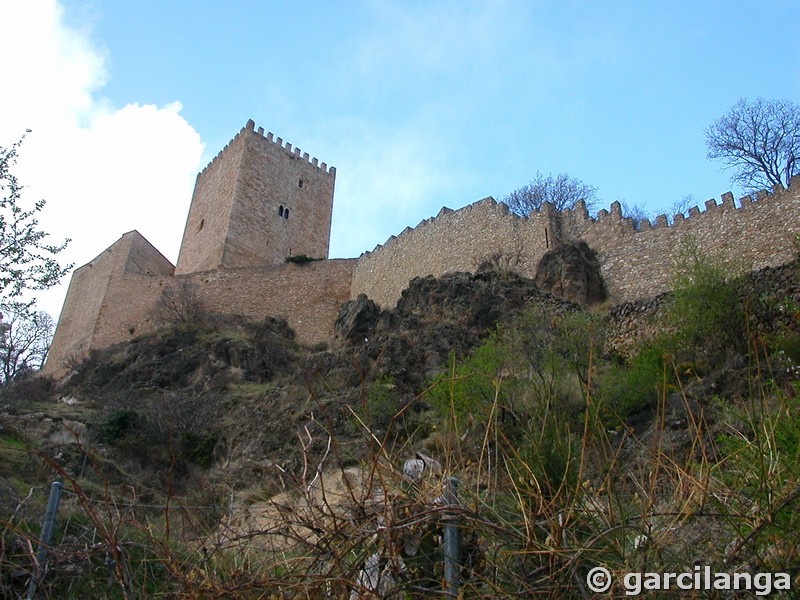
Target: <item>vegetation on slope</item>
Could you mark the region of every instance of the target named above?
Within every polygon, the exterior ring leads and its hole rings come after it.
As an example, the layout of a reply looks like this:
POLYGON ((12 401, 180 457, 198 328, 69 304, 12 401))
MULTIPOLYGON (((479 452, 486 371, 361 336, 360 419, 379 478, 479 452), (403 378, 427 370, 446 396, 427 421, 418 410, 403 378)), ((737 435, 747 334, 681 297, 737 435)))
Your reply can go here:
POLYGON ((614 575, 613 595, 624 595, 625 572, 692 572, 694 565, 708 565, 716 572, 786 572, 800 586, 800 345, 797 271, 781 290, 761 290, 732 279, 708 258, 690 252, 657 331, 624 356, 612 351, 608 313, 582 310, 539 294, 530 282, 507 272, 415 280, 394 311, 384 311, 371 320, 366 336, 335 350, 301 348, 281 321, 216 320, 195 326, 185 324, 87 358, 58 391, 45 382, 3 390, 7 410, 0 433, 2 525, 0 587, 9 598, 23 593, 32 568, 47 482, 59 476, 66 486, 46 576, 39 585, 40 597, 203 598, 441 597, 443 586, 442 534, 444 523, 457 522, 461 533, 460 593, 465 597, 593 597, 585 576, 599 565, 614 575), (45 418, 89 425, 72 443, 49 443, 37 434, 45 418), (446 504, 442 481, 457 477, 459 504, 446 504))

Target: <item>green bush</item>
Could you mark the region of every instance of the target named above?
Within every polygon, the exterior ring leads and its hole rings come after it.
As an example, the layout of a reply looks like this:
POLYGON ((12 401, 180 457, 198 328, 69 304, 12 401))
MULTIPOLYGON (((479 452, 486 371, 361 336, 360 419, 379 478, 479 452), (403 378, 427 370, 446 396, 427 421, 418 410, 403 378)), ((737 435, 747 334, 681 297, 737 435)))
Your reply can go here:
POLYGON ((184 455, 188 461, 200 466, 205 467, 210 466, 213 460, 213 453, 218 441, 217 434, 209 432, 200 433, 192 432, 185 432, 181 434, 181 445, 184 455))
POLYGON ((100 440, 105 443, 114 443, 135 432, 141 429, 143 421, 141 416, 137 411, 130 409, 123 409, 113 412, 106 421, 102 423, 98 436, 100 440))
POLYGON ((742 291, 733 279, 731 271, 718 261, 700 251, 696 244, 690 239, 685 241, 677 263, 672 300, 668 314, 670 327, 676 334, 678 342, 683 349, 693 351, 700 358, 710 363, 721 361, 731 352, 746 353, 748 340, 745 334, 745 317, 742 300, 742 291))
POLYGON ((285 262, 288 263, 296 264, 301 266, 311 262, 322 260, 322 259, 310 257, 304 254, 299 255, 295 255, 291 256, 285 258, 285 262))
POLYGON ((488 415, 496 398, 504 388, 504 383, 501 378, 507 359, 507 350, 499 340, 496 335, 492 335, 461 363, 457 365, 455 356, 451 356, 451 369, 449 373, 442 375, 432 388, 426 398, 439 417, 444 420, 453 420, 456 426, 468 419, 483 419, 488 415))
POLYGON ((389 427, 396 415, 399 407, 397 402, 394 383, 390 377, 384 376, 377 379, 370 385, 366 393, 362 410, 362 417, 367 425, 372 429, 378 429, 385 430, 389 427))
POLYGON ((643 349, 628 362, 621 364, 612 364, 602 373, 597 395, 600 400, 600 419, 610 427, 618 425, 637 413, 655 405, 656 400, 663 395, 674 378, 670 362, 670 355, 667 350, 667 345, 657 341, 643 349))
POLYGON ((800 365, 800 334, 788 334, 774 339, 770 345, 775 353, 792 365, 800 365))

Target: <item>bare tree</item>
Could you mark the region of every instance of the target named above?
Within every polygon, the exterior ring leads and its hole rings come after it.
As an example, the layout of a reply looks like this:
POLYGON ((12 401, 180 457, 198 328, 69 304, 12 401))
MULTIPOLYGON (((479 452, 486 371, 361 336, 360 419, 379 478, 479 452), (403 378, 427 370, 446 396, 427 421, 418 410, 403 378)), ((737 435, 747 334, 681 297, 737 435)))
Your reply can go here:
POLYGON ((679 214, 685 217, 688 216, 689 210, 697 205, 697 200, 693 194, 686 194, 681 199, 674 202, 670 207, 668 216, 671 218, 679 214))
POLYGON ((750 192, 779 185, 786 188, 790 179, 800 172, 800 106, 787 100, 769 100, 758 98, 752 102, 742 99, 725 115, 716 121, 705 131, 709 159, 721 159, 725 169, 734 169, 732 180, 750 192))
POLYGON ((175 283, 167 286, 163 289, 161 295, 156 303, 154 314, 155 318, 161 323, 174 326, 188 324, 199 324, 205 319, 206 314, 196 285, 185 279, 181 279, 175 283))
POLYGON ((39 228, 38 215, 46 205, 44 199, 29 203, 23 194, 23 188, 13 171, 23 137, 9 147, 0 147, 0 312, 0 384, 5 384, 24 372, 40 369, 47 355, 54 330, 54 321, 47 313, 33 310, 35 300, 30 298, 30 291, 47 289, 57 284, 73 265, 61 266, 55 256, 65 249, 70 240, 55 244, 47 243, 48 234, 39 228))
POLYGON ((555 210, 560 211, 573 208, 580 199, 586 203, 587 208, 591 210, 596 205, 596 187, 586 184, 580 180, 563 173, 555 176, 551 175, 546 176, 537 171, 532 180, 526 185, 510 193, 502 200, 509 208, 513 212, 521 216, 526 216, 535 210, 539 210, 546 201, 552 204, 555 210))
POLYGON ((48 313, 41 311, 30 311, 30 305, 23 303, 4 304, 0 327, 3 333, 0 342, 0 366, 3 370, 1 375, 3 384, 11 382, 16 377, 24 373, 40 369, 45 362, 54 330, 54 321, 48 313))
POLYGON ((643 204, 629 203, 622 201, 621 203, 621 213, 623 218, 627 218, 632 220, 633 225, 636 230, 640 229, 643 222, 650 220, 650 214, 643 204))

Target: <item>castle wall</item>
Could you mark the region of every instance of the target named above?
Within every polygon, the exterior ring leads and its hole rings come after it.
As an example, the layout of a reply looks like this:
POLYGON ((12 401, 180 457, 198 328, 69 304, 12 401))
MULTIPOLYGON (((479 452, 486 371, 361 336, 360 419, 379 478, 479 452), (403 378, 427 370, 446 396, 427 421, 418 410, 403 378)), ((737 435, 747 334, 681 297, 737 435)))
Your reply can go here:
POLYGON ((159 324, 155 321, 155 306, 164 289, 184 279, 195 285, 204 308, 213 313, 244 315, 256 319, 272 316, 286 318, 300 343, 311 345, 332 341, 332 327, 342 303, 349 299, 355 259, 339 259, 308 263, 301 265, 292 264, 234 269, 224 269, 174 276, 160 272, 125 271, 123 261, 102 261, 103 270, 93 270, 91 280, 85 276, 87 266, 76 271, 57 331, 58 345, 54 342, 43 373, 58 376, 66 372, 64 360, 76 353, 82 353, 91 348, 101 348, 153 332, 159 324), (77 335, 85 325, 93 333, 89 336, 77 335))
POLYGON ((235 269, 223 269, 183 276, 197 286, 204 306, 208 311, 225 314, 238 314, 257 319, 267 316, 284 317, 296 334, 296 339, 301 343, 311 345, 331 341, 333 337, 333 325, 341 305, 349 299, 355 259, 337 259, 307 263, 235 269))
POLYGON ((113 245, 90 262, 73 272, 63 306, 49 351, 44 371, 48 374, 50 365, 81 356, 91 347, 94 331, 107 286, 115 265, 113 245))
POLYGON ((788 190, 744 198, 737 206, 730 194, 723 195, 721 204, 708 200, 703 211, 693 207, 687 219, 678 214, 670 225, 665 215, 637 227, 621 215, 619 202, 592 218, 580 202, 575 209, 556 213, 548 203, 525 218, 513 214, 490 197, 456 211, 443 208, 438 215, 400 233, 358 259, 329 260, 298 265, 285 263, 285 257, 303 255, 321 259, 328 256, 335 170, 255 126, 252 119, 198 176, 176 268, 137 232, 130 232, 94 260, 74 272, 44 372, 59 375, 67 358, 153 331, 155 306, 165 287, 184 279, 196 285, 201 300, 210 312, 243 315, 257 319, 267 316, 285 317, 301 343, 312 344, 332 340, 332 327, 341 304, 363 292, 384 307, 392 307, 413 277, 475 270, 485 260, 532 278, 544 253, 564 241, 584 239, 597 254, 611 303, 623 303, 651 297, 670 289, 675 264, 687 240, 692 240, 701 252, 726 260, 733 270, 751 270, 788 263, 797 256, 796 236, 800 235, 800 178, 793 179, 788 190))
POLYGON ((703 210, 693 207, 688 217, 677 215, 671 225, 663 214, 652 224, 646 220, 637 230, 631 220, 622 218, 618 203, 612 204, 611 212, 600 211, 597 219, 590 219, 581 206, 562 215, 562 235, 569 239, 584 239, 598 254, 602 272, 612 302, 628 302, 651 297, 671 289, 676 265, 689 244, 694 244, 701 252, 726 264, 734 273, 781 265, 793 260, 797 251, 794 238, 800 233, 800 178, 795 178, 788 189, 777 188, 772 194, 760 193, 754 202, 748 195, 736 204, 731 193, 724 194, 719 204, 713 199, 705 202, 703 210))
POLYGON ((384 307, 393 306, 410 280, 415 276, 438 275, 457 270, 474 271, 480 260, 493 254, 498 255, 520 274, 532 277, 545 250, 562 240, 583 239, 597 252, 610 300, 615 303, 628 302, 655 295, 670 289, 675 263, 690 238, 703 253, 720 258, 737 271, 780 265, 792 260, 796 251, 794 239, 800 232, 800 178, 794 178, 788 190, 779 189, 771 194, 761 193, 755 202, 746 196, 737 207, 730 194, 725 194, 721 205, 712 200, 706 202, 704 212, 694 207, 687 218, 676 216, 674 224, 668 225, 666 216, 657 217, 655 224, 645 222, 637 229, 631 220, 622 217, 619 203, 613 203, 610 211, 601 210, 596 218, 591 218, 583 205, 562 213, 554 213, 548 205, 524 218, 511 214, 505 206, 490 199, 480 201, 457 211, 442 210, 437 217, 423 221, 415 229, 408 228, 371 252, 361 255, 354 272, 352 298, 363 292, 384 307))
POLYGON ((98 330, 107 317, 107 297, 112 283, 120 273, 138 273, 146 276, 155 275, 170 276, 174 269, 170 262, 165 258, 135 230, 125 234, 114 244, 97 257, 73 273, 55 334, 48 356, 60 357, 47 363, 63 362, 70 357, 81 357, 89 348, 102 346, 102 339, 98 338, 98 330))
POLYGON ((535 213, 529 218, 522 218, 511 213, 505 205, 488 198, 456 211, 444 208, 436 217, 422 221, 414 228, 408 228, 371 252, 363 253, 354 269, 352 298, 363 292, 384 308, 393 307, 412 278, 458 271, 474 271, 481 262, 497 251, 503 253, 502 259, 512 260, 515 269, 523 275, 532 276, 541 257, 550 241, 549 214, 535 213))

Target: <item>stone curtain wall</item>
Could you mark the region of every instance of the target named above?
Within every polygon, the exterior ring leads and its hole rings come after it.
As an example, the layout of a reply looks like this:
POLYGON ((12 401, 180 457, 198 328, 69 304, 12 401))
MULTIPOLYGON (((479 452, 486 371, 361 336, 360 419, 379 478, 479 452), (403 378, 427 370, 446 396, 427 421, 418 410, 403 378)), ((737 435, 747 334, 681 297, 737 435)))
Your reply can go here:
POLYGON ((721 205, 712 200, 706 201, 704 212, 693 207, 688 218, 677 217, 672 225, 668 225, 666 216, 657 217, 655 224, 645 222, 637 229, 631 220, 622 217, 619 203, 613 203, 610 211, 600 210, 596 219, 589 216, 584 206, 555 215, 548 205, 524 219, 512 214, 503 205, 487 198, 457 211, 443 209, 438 215, 404 231, 360 258, 354 272, 352 298, 363 292, 385 308, 393 306, 412 277, 431 275, 439 276, 450 271, 474 271, 480 259, 494 253, 522 258, 515 270, 531 278, 545 250, 560 241, 583 239, 597 252, 611 303, 630 302, 669 290, 676 260, 687 241, 693 240, 703 252, 726 261, 735 270, 750 270, 787 263, 796 256, 795 236, 800 234, 800 178, 794 178, 788 190, 780 189, 771 194, 761 193, 755 201, 746 196, 737 207, 730 194, 724 194, 721 205))
POLYGON ((205 307, 212 312, 227 314, 238 314, 258 319, 268 316, 284 317, 295 332, 299 342, 310 345, 330 341, 333 337, 333 325, 341 305, 349 299, 355 259, 336 259, 308 263, 234 269, 223 269, 186 276, 199 290, 205 307))
MULTIPOLYGON (((737 280, 740 287, 750 335, 764 335, 798 330, 798 322, 794 312, 784 308, 788 304, 800 304, 800 265, 796 260, 781 266, 768 267, 746 274, 737 280), (754 304, 744 302, 744 293, 757 297, 760 301, 754 304)), ((667 322, 667 312, 671 295, 665 292, 653 297, 615 306, 608 313, 606 336, 607 348, 624 355, 629 355, 664 331, 664 326, 667 322)))
POLYGON ((532 278, 537 265, 546 248, 548 220, 544 213, 537 213, 526 219, 512 214, 505 205, 488 198, 456 211, 444 207, 436 217, 422 221, 414 229, 408 228, 371 252, 363 253, 354 269, 352 299, 363 293, 385 308, 392 308, 411 279, 431 275, 438 276, 448 272, 465 271, 474 272, 480 262, 493 253, 499 252, 515 262, 519 258, 515 271, 532 278))
POLYGON ((349 299, 353 260, 341 259, 296 265, 292 264, 234 269, 221 269, 173 277, 151 277, 129 272, 111 282, 103 304, 103 315, 98 324, 92 346, 100 348, 155 330, 158 324, 153 321, 154 308, 165 286, 178 284, 182 279, 195 284, 203 307, 210 312, 231 315, 241 315, 257 319, 269 316, 286 318, 299 342, 311 345, 332 340, 332 327, 342 303, 349 299))
POLYGON ((670 289, 676 263, 689 244, 695 244, 703 253, 726 263, 734 273, 784 264, 793 260, 797 251, 794 238, 800 233, 800 178, 794 178, 788 190, 780 188, 771 194, 759 193, 755 202, 748 196, 735 203, 731 193, 723 194, 720 203, 712 199, 705 202, 703 212, 694 206, 687 218, 678 215, 670 226, 665 215, 658 216, 654 224, 646 221, 637 230, 630 220, 621 217, 618 203, 611 204, 611 212, 600 211, 596 220, 590 218, 583 207, 562 214, 562 234, 565 239, 584 239, 599 255, 602 272, 611 300, 616 303, 652 297, 670 289))
MULTIPOLYGON (((93 285, 87 285, 87 278, 77 274, 87 267, 80 268, 73 277, 64 312, 59 322, 56 338, 44 369, 45 374, 60 376, 66 372, 65 362, 70 356, 85 354, 91 348, 101 348, 155 331, 159 324, 154 321, 155 306, 165 286, 176 285, 183 279, 195 284, 204 307, 211 312, 262 319, 267 316, 285 317, 300 343, 311 345, 332 340, 332 328, 341 304, 349 299, 354 259, 339 259, 308 263, 301 265, 290 264, 236 269, 223 269, 177 276, 126 271, 112 260, 103 261, 103 272, 97 270, 93 285)), ((112 246, 105 254, 114 255, 112 246)))

